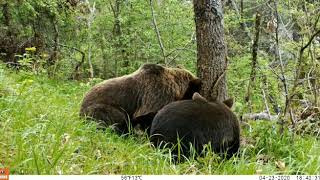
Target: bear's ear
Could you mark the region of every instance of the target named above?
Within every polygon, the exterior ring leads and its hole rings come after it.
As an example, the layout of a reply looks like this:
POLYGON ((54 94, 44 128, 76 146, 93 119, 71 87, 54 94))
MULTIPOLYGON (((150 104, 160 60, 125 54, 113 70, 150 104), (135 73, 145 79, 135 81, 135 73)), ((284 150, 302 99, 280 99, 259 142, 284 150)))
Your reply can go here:
POLYGON ((200 93, 195 92, 192 97, 192 100, 197 100, 205 102, 207 102, 207 100, 199 94, 200 93))
POLYGON ((233 98, 230 98, 222 102, 224 103, 224 104, 230 108, 232 108, 233 104, 233 98))

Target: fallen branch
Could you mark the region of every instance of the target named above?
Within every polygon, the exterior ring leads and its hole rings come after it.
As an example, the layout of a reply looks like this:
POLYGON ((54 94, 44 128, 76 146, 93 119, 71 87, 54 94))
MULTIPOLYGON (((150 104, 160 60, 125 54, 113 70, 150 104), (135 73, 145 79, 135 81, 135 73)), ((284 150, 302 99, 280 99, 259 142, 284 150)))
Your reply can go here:
POLYGON ((279 116, 277 115, 270 115, 266 112, 261 112, 259 113, 252 113, 244 114, 242 117, 243 119, 248 120, 267 120, 272 121, 278 119, 279 116))

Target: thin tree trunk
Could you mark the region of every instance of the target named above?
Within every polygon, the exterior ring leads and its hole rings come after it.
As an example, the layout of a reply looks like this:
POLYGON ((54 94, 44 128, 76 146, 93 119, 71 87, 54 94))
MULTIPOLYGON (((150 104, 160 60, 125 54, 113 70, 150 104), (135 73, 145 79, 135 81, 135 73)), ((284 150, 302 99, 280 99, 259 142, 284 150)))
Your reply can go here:
MULTIPOLYGON (((2 12, 4 19, 4 23, 8 28, 11 24, 11 19, 10 6, 8 2, 6 4, 5 2, 2 6, 2 12)), ((9 33, 12 31, 6 31, 9 33)))
POLYGON ((244 8, 244 4, 243 0, 240 0, 240 15, 241 19, 243 19, 244 13, 243 12, 244 8))
MULTIPOLYGON (((7 44, 10 44, 14 42, 13 35, 11 29, 11 22, 12 18, 11 14, 10 9, 11 8, 9 3, 7 2, 2 5, 2 12, 4 20, 4 25, 8 27, 7 28, 6 34, 8 38, 11 42, 7 44)), ((14 62, 15 64, 14 57, 15 53, 13 48, 11 47, 5 47, 7 52, 6 53, 6 62, 14 62)))
POLYGON ((91 51, 92 47, 93 46, 89 45, 88 52, 88 59, 89 69, 90 77, 91 79, 94 77, 94 73, 91 57, 91 51))
POLYGON ((231 3, 233 7, 236 12, 237 15, 239 19, 241 28, 243 29, 250 40, 252 40, 252 36, 249 29, 248 28, 246 24, 243 19, 243 0, 241 0, 241 2, 240 13, 237 5, 235 1, 236 0, 231 0, 231 3))
POLYGON ((265 79, 260 88, 261 88, 262 93, 264 101, 265 106, 269 119, 271 119, 271 115, 270 110, 268 104, 266 92, 264 88, 268 89, 267 82, 266 84, 266 79, 265 79))
POLYGON ((166 59, 165 51, 164 46, 162 42, 161 37, 157 24, 154 12, 153 3, 153 1, 151 0, 149 1, 150 3, 151 12, 152 16, 152 20, 155 31, 156 32, 158 41, 160 48, 162 54, 163 60, 162 60, 157 63, 167 64, 166 59))
POLYGON ((88 35, 89 42, 88 53, 88 60, 89 68, 90 78, 93 78, 94 76, 94 71, 92 63, 91 55, 92 51, 92 46, 91 42, 92 44, 91 26, 95 18, 95 14, 96 8, 95 9, 95 4, 94 2, 91 8, 90 6, 90 12, 89 17, 87 21, 88 21, 87 24, 89 33, 88 31, 88 35))
POLYGON ((74 50, 80 53, 81 53, 82 57, 80 62, 77 63, 76 67, 75 67, 71 77, 69 77, 69 79, 78 80, 80 79, 80 69, 82 66, 85 60, 85 53, 79 49, 75 47, 72 47, 62 44, 59 43, 58 45, 62 47, 74 50))
MULTIPOLYGON (((121 67, 123 68, 123 72, 126 74, 130 73, 129 69, 130 65, 130 61, 133 61, 133 59, 134 58, 130 57, 132 53, 131 52, 131 48, 128 47, 133 44, 134 44, 134 39, 130 37, 129 37, 128 41, 130 42, 128 43, 122 43, 122 56, 123 62, 121 67)), ((128 20, 126 22, 125 26, 128 27, 132 27, 132 19, 134 19, 133 8, 132 4, 133 5, 131 1, 127 1, 126 5, 125 3, 126 9, 127 12, 126 12, 128 20)), ((129 35, 134 33, 132 30, 132 28, 126 28, 125 34, 129 35)))
POLYGON ((116 55, 114 59, 114 71, 116 76, 118 76, 118 62, 120 58, 122 52, 121 51, 122 47, 121 36, 122 32, 121 34, 120 14, 120 10, 121 0, 116 0, 115 3, 115 5, 112 5, 110 2, 110 5, 114 15, 114 21, 113 34, 115 41, 114 41, 116 49, 116 55))
MULTIPOLYGON (((51 21, 53 26, 54 32, 54 39, 53 50, 51 55, 48 61, 48 63, 50 66, 55 65, 56 62, 58 57, 59 39, 59 33, 58 26, 55 20, 56 19, 52 19, 51 21)), ((50 77, 52 74, 52 72, 48 72, 50 77)))
MULTIPOLYGON (((59 37, 59 31, 57 23, 54 23, 54 47, 53 51, 57 53, 58 51, 59 37)), ((55 56, 53 60, 53 63, 55 63, 57 59, 57 56, 55 56)))
POLYGON ((200 92, 204 97, 210 100, 223 100, 227 98, 227 88, 225 72, 227 67, 226 52, 226 47, 224 39, 223 14, 222 5, 221 0, 193 0, 195 17, 196 28, 197 48, 197 71, 198 77, 203 80, 203 84, 202 88, 200 92))
POLYGON ((252 48, 252 65, 251 70, 249 83, 247 89, 247 94, 245 98, 245 102, 248 103, 249 108, 250 112, 252 112, 251 101, 251 89, 254 87, 252 87, 255 82, 256 73, 257 63, 257 54, 259 46, 259 42, 260 28, 261 17, 259 13, 256 13, 255 31, 255 37, 252 48))
MULTIPOLYGON (((275 60, 280 62, 281 80, 282 84, 283 83, 285 94, 285 108, 282 118, 281 115, 279 119, 280 129, 280 134, 282 135, 284 131, 284 118, 285 118, 288 105, 289 101, 289 97, 287 80, 284 73, 284 66, 281 55, 280 51, 279 42, 279 18, 277 4, 279 2, 275 1, 274 2, 275 13, 276 19, 276 29, 275 33, 276 37, 276 50, 277 52, 275 56, 275 60)), ((292 115, 291 111, 290 114, 291 115, 292 115)))
POLYGON ((105 39, 106 38, 102 37, 100 43, 100 48, 102 53, 103 61, 103 77, 105 80, 108 76, 107 71, 108 73, 107 67, 109 67, 109 63, 108 58, 109 60, 107 53, 105 51, 106 47, 105 46, 105 39))

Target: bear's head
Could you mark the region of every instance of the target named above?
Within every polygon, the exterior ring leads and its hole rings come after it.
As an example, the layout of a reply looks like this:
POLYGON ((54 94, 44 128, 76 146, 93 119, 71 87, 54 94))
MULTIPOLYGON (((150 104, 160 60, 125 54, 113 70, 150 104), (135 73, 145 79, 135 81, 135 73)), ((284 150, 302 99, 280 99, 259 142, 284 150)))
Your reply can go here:
POLYGON ((194 92, 199 92, 201 88, 202 82, 199 78, 195 77, 191 72, 184 69, 178 68, 166 68, 165 71, 167 78, 173 80, 170 82, 174 82, 175 83, 174 85, 177 90, 177 99, 175 100, 191 99, 194 92))
POLYGON ((145 80, 155 80, 150 77, 152 76, 157 77, 156 81, 161 81, 160 85, 161 83, 169 89, 165 88, 167 92, 173 93, 173 96, 175 96, 175 100, 191 99, 194 92, 199 92, 201 88, 202 82, 199 78, 195 77, 191 72, 185 69, 181 68, 164 67, 164 66, 157 64, 145 64, 140 67, 140 69, 136 72, 146 74, 145 80))

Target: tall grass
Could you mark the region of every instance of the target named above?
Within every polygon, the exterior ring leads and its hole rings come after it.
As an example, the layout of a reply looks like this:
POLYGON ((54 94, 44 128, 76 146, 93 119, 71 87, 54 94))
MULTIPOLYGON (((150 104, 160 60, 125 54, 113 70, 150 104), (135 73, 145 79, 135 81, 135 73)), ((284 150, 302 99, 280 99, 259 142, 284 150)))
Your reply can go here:
POLYGON ((10 167, 11 174, 258 174, 320 174, 320 143, 316 138, 309 136, 302 137, 286 132, 282 139, 278 133, 277 125, 271 122, 250 122, 251 130, 242 126, 242 143, 239 155, 228 160, 223 159, 212 153, 208 153, 203 157, 195 157, 179 163, 172 163, 169 150, 161 150, 153 148, 144 135, 135 135, 123 137, 117 135, 108 129, 104 131, 96 130, 96 124, 86 122, 78 116, 80 103, 85 92, 90 89, 90 84, 69 81, 53 80, 41 75, 35 76, 29 73, 23 72, 16 73, 0 66, 0 166, 10 167))

